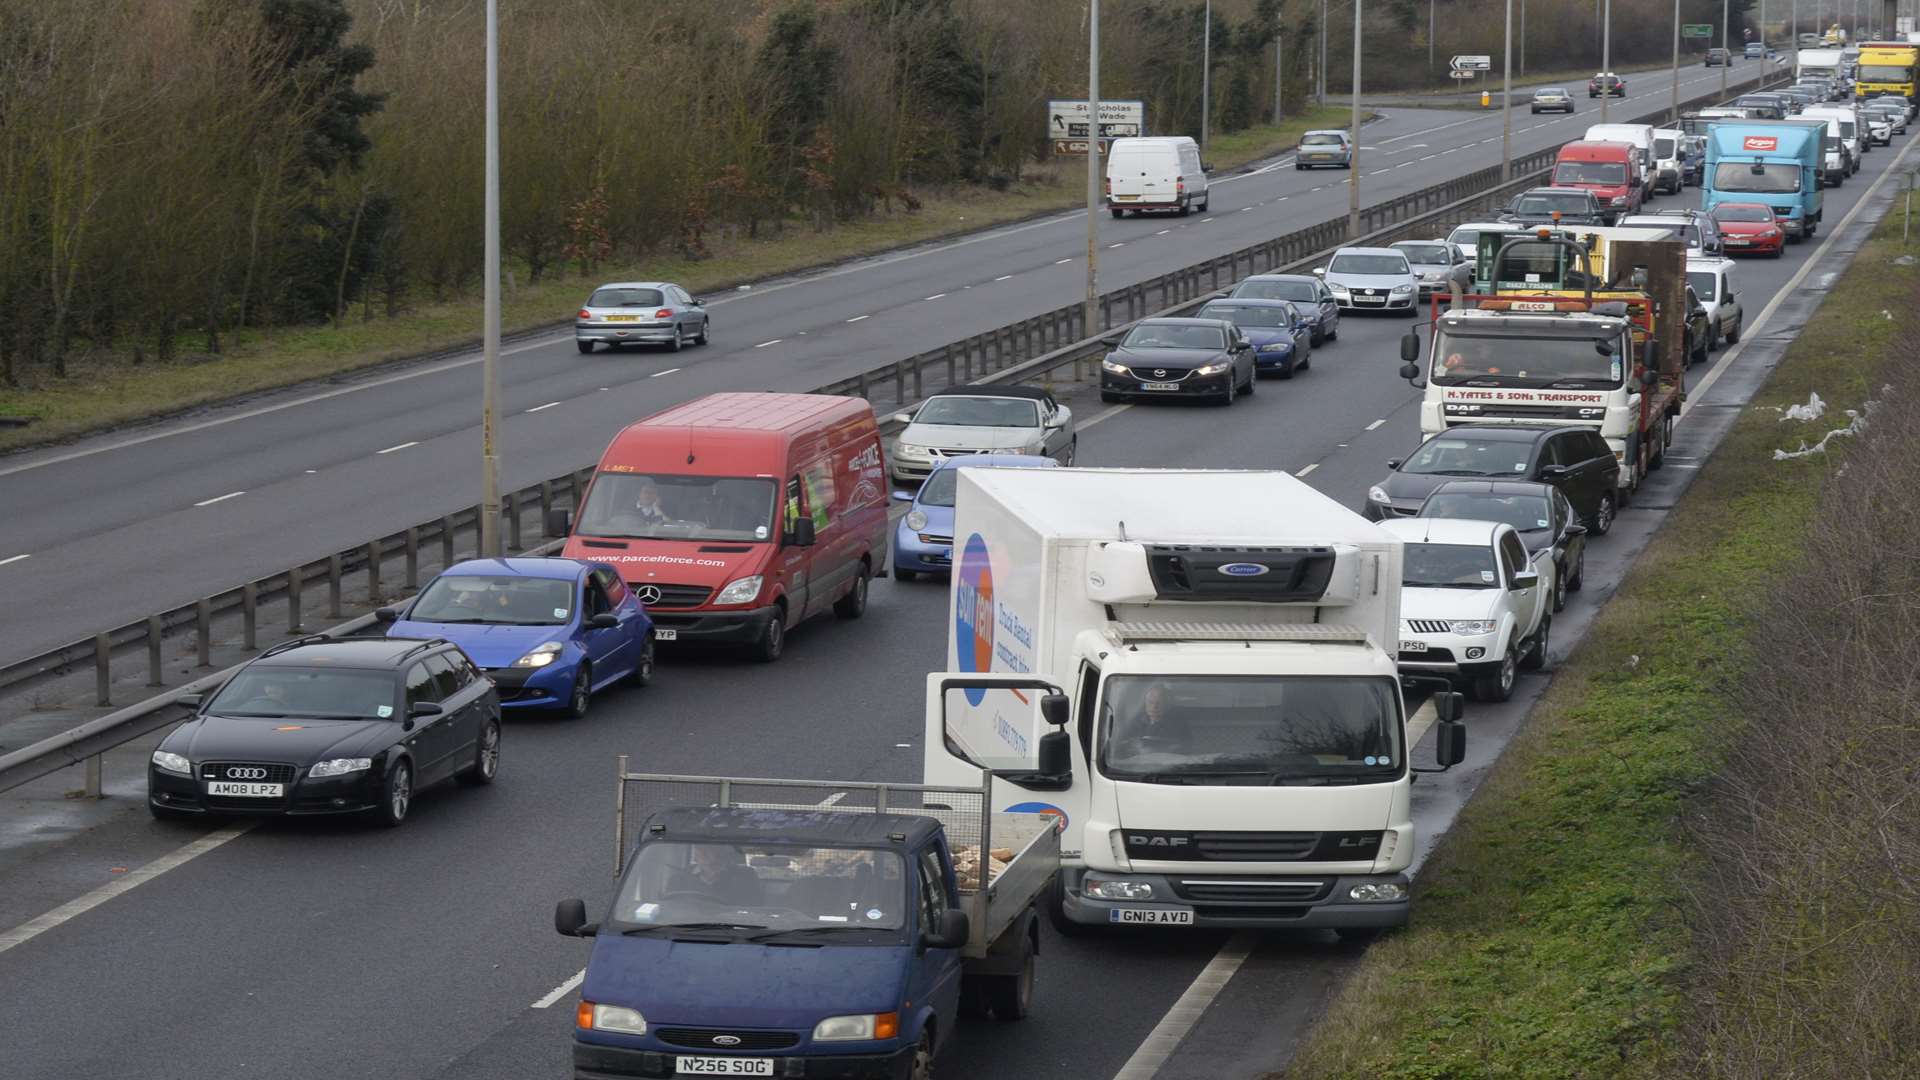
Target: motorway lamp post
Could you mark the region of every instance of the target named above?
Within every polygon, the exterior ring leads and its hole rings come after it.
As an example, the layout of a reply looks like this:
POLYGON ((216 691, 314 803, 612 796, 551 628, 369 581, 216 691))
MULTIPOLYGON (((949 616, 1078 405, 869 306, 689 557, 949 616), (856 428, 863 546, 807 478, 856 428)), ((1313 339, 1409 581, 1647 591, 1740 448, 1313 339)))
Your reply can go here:
POLYGON ((1353 0, 1353 29, 1350 137, 1351 141, 1349 180, 1350 189, 1349 210, 1349 235, 1356 239, 1360 236, 1360 190, 1361 170, 1359 161, 1361 116, 1360 100, 1361 88, 1361 46, 1362 0, 1353 0))
POLYGON ((500 501, 496 433, 501 314, 501 293, 498 86, 498 35, 497 0, 487 0, 485 19, 485 108, 484 165, 485 263, 483 334, 482 494, 480 510, 480 556, 500 557, 500 501))
POLYGON ((1729 13, 1729 0, 1723 0, 1722 23, 1721 21, 1723 59, 1721 75, 1721 101, 1726 101, 1728 92, 1728 75, 1732 62, 1729 42, 1730 38, 1729 13))
POLYGON ((1680 12, 1680 0, 1674 0, 1672 40, 1672 99, 1670 113, 1670 122, 1676 125, 1679 121, 1679 105, 1680 101, 1679 90, 1679 64, 1681 33, 1680 12))
POLYGON ((1319 62, 1317 72, 1317 85, 1316 98, 1319 105, 1324 106, 1326 101, 1326 75, 1328 64, 1328 0, 1321 0, 1319 24, 1319 62))
MULTIPOLYGON (((1602 57, 1601 72, 1606 74, 1610 69, 1611 0, 1603 0, 1602 31, 1602 57)), ((1610 92, 1608 87, 1602 85, 1600 96, 1601 122, 1605 123, 1608 119, 1610 92)))
POLYGON ((1100 192, 1100 156, 1099 24, 1099 0, 1089 0, 1089 33, 1088 88, 1089 117, 1086 185, 1087 219, 1086 229, 1087 261, 1083 319, 1083 334, 1089 338, 1097 336, 1101 332, 1096 322, 1098 289, 1097 282, 1098 219, 1100 192))
POLYGON ((1428 56, 1429 66, 1429 79, 1430 83, 1434 81, 1435 71, 1435 42, 1436 20, 1435 11, 1437 0, 1429 0, 1428 56))
POLYGON ((1512 160, 1511 147, 1512 89, 1511 85, 1513 54, 1513 0, 1506 0, 1505 13, 1505 32, 1503 66, 1503 91, 1502 178, 1503 183, 1510 181, 1512 160))
POLYGON ((1275 78, 1274 89, 1273 118, 1272 123, 1277 126, 1282 122, 1283 110, 1284 59, 1282 35, 1276 33, 1274 45, 1275 78))
POLYGON ((1211 0, 1206 0, 1204 12, 1202 71, 1201 134, 1199 142, 1201 151, 1204 157, 1208 147, 1208 137, 1210 129, 1210 43, 1211 21, 1211 0))

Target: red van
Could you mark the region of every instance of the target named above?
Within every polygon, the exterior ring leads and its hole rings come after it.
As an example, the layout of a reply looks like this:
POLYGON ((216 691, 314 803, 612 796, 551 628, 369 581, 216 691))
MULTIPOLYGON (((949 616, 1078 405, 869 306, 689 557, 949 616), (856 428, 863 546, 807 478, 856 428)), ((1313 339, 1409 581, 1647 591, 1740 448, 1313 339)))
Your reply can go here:
POLYGON ((1645 181, 1637 148, 1627 142, 1583 141, 1568 142, 1560 150, 1550 182, 1551 186, 1582 188, 1593 191, 1604 209, 1608 225, 1614 225, 1621 216, 1639 212, 1644 201, 1645 181))
POLYGON ((830 608, 844 619, 863 614, 870 578, 883 575, 887 549, 888 506, 878 425, 870 404, 860 398, 784 393, 719 393, 691 401, 631 424, 611 440, 584 495, 577 522, 556 510, 552 530, 568 536, 563 555, 614 564, 645 605, 660 641, 745 644, 762 661, 779 658, 787 629, 830 608))

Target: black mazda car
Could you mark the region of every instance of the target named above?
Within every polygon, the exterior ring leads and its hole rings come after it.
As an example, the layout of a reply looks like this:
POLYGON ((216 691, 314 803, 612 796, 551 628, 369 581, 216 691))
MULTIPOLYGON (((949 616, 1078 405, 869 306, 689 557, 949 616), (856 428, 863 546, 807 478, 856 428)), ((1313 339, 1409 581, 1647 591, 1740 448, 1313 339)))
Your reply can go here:
POLYGON ((491 783, 497 774, 501 728, 499 700, 494 688, 454 643, 439 639, 336 639, 321 635, 282 643, 248 663, 206 700, 182 698, 197 714, 163 738, 149 763, 149 808, 155 817, 367 814, 384 825, 397 826, 406 818, 416 791, 452 777, 473 784, 491 783))
POLYGON ((1426 497, 1415 517, 1494 521, 1513 526, 1531 554, 1550 549, 1556 566, 1553 612, 1564 610, 1567 593, 1579 591, 1583 584, 1584 558, 1587 531, 1564 492, 1547 483, 1517 480, 1459 480, 1444 482, 1426 497))
POLYGON ((1107 341, 1111 348, 1102 365, 1101 396, 1107 402, 1153 398, 1199 397, 1230 405, 1238 394, 1252 394, 1255 388, 1255 353, 1252 345, 1240 328, 1221 318, 1152 318, 1137 323, 1123 338, 1107 341))

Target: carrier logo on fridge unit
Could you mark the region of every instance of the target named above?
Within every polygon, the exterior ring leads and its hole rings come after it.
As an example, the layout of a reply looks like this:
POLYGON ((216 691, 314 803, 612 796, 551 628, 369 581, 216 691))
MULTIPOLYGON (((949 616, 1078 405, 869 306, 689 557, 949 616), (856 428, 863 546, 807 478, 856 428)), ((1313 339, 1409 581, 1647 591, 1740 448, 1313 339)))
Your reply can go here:
POLYGON ((1255 563, 1240 562, 1227 564, 1217 568, 1220 574, 1233 577, 1252 577, 1264 575, 1270 572, 1270 568, 1266 565, 1255 563))

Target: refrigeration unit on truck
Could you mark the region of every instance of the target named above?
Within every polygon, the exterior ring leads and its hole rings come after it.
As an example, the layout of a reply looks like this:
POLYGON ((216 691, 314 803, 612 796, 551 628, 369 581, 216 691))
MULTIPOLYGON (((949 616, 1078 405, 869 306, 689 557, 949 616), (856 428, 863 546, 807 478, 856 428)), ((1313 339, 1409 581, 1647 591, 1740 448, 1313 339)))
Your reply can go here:
MULTIPOLYGON (((1397 664, 1402 542, 1299 480, 1282 472, 1010 468, 962 471, 958 487, 947 672, 930 676, 925 721, 925 782, 940 785, 993 768, 995 809, 1051 814, 1061 828, 1061 871, 1048 906, 1054 924, 1070 934, 1083 924, 1327 928, 1358 939, 1407 921, 1409 868, 1414 852, 1410 755, 1427 728, 1409 729, 1397 664), (1008 774, 1039 740, 1067 734, 1072 765, 1059 782, 1008 774), (1050 718, 1044 687, 1065 687, 1067 709, 1050 718), (1052 719, 1061 730, 1037 734, 1052 719)), ((1457 694, 1443 690, 1421 723, 1437 725, 1433 758, 1442 769, 1460 761, 1465 743, 1457 694)))
POLYGON ((1402 376, 1422 391, 1421 428, 1429 436, 1457 424, 1562 424, 1597 428, 1622 464, 1619 483, 1623 501, 1660 464, 1685 397, 1686 337, 1685 242, 1662 229, 1589 228, 1573 232, 1548 230, 1503 237, 1497 247, 1485 247, 1476 274, 1484 293, 1456 299, 1452 309, 1434 318, 1425 362, 1417 332, 1401 339, 1402 376))

